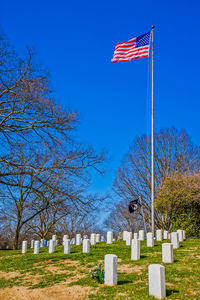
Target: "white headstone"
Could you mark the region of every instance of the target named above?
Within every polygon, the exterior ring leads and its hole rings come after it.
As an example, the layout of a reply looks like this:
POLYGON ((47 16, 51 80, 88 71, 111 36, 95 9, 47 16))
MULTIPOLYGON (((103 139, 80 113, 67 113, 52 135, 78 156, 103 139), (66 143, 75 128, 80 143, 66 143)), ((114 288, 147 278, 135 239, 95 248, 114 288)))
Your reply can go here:
POLYGON ((101 236, 101 242, 104 242, 105 241, 104 236, 101 236))
POLYGON ((89 253, 90 251, 90 240, 88 239, 84 239, 83 242, 83 253, 89 253))
POLYGON ((173 248, 175 249, 179 248, 179 237, 177 232, 172 232, 171 235, 171 243, 173 244, 173 248))
POLYGON ((70 252, 70 239, 64 239, 64 254, 69 254, 70 252))
POLYGON ((160 299, 166 296, 165 277, 165 267, 159 264, 153 264, 148 266, 149 285, 149 294, 150 296, 154 296, 155 298, 160 299))
POLYGON ((168 231, 164 230, 163 235, 163 239, 168 239, 168 231))
POLYGON ((144 241, 145 237, 145 234, 144 230, 140 230, 139 233, 139 240, 144 241))
POLYGON ((104 283, 107 285, 116 285, 117 283, 117 256, 112 254, 107 254, 109 255, 105 255, 104 260, 104 283))
POLYGON ((131 243, 131 260, 139 260, 140 258, 140 240, 136 239, 133 239, 131 243))
POLYGON ((36 241, 32 240, 31 241, 31 248, 34 248, 34 242, 36 241))
POLYGON ((56 235, 52 235, 52 240, 55 240, 56 242, 57 236, 56 235))
POLYGON ((129 246, 131 245, 132 236, 132 232, 127 232, 126 237, 126 245, 129 246))
POLYGON ((162 241, 163 239, 163 237, 162 230, 156 230, 156 240, 158 241, 162 241))
POLYGON ((126 241, 126 236, 128 232, 129 231, 123 231, 123 240, 126 241))
POLYGON ((91 236, 91 245, 95 245, 96 243, 96 233, 92 233, 91 236))
POLYGON ((49 241, 49 253, 54 253, 55 249, 55 239, 54 241, 53 239, 49 241))
POLYGON ((26 253, 27 251, 27 241, 23 241, 22 244, 22 254, 26 253))
POLYGON ((76 245, 81 245, 81 234, 76 234, 76 245))
POLYGON ((187 231, 183 230, 183 240, 187 239, 186 238, 186 232, 187 231))
POLYGON ((112 244, 113 240, 113 232, 109 231, 107 233, 107 244, 112 244))
POLYGON ((138 233, 134 233, 133 239, 134 237, 134 239, 138 239, 138 233))
POLYGON ((183 242, 183 230, 177 230, 177 231, 179 238, 179 242, 183 242))
POLYGON ((168 233, 168 238, 170 241, 171 237, 171 233, 168 233))
POLYGON ((83 235, 83 239, 88 239, 88 235, 83 235))
POLYGON ((153 233, 152 232, 148 232, 147 235, 147 247, 153 247, 154 245, 154 240, 153 233))
POLYGON ((39 241, 38 240, 34 242, 34 254, 38 254, 39 252, 39 241))
POLYGON ((66 240, 69 239, 69 234, 68 236, 67 234, 63 236, 63 242, 66 238, 66 240))
POLYGON ((170 243, 163 243, 162 246, 162 262, 165 263, 172 263, 174 262, 173 257, 173 245, 170 243))
POLYGON ((96 235, 96 242, 100 242, 100 234, 98 232, 96 235))

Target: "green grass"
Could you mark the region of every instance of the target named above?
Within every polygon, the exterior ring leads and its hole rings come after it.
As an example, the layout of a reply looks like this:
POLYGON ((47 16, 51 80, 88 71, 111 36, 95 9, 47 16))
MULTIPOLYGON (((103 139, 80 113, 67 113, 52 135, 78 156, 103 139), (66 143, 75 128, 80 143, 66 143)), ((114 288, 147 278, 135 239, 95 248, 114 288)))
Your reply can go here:
MULTIPOLYGON (((130 246, 126 246, 124 241, 115 242, 111 245, 106 245, 106 243, 101 243, 91 246, 91 250, 89 254, 82 254, 82 246, 71 246, 71 254, 63 255, 63 246, 57 246, 54 254, 49 254, 47 248, 40 248, 40 253, 34 256, 32 248, 25 254, 21 254, 21 251, 0 251, 0 271, 7 273, 8 276, 0 276, 0 288, 11 288, 14 286, 24 286, 30 289, 43 288, 56 284, 63 283, 72 287, 76 285, 84 287, 88 286, 91 287, 91 293, 88 298, 95 299, 155 299, 148 296, 148 265, 155 263, 162 264, 161 249, 162 242, 155 242, 154 248, 146 248, 146 242, 141 242, 141 259, 138 261, 130 261, 130 246), (100 284, 90 278, 88 271, 99 262, 102 262, 105 254, 114 254, 118 256, 118 285, 113 287, 108 287, 100 284)), ((180 249, 174 249, 174 264, 164 264, 166 275, 166 286, 167 298, 172 299, 200 299, 200 240, 194 239, 180 243, 180 249)))

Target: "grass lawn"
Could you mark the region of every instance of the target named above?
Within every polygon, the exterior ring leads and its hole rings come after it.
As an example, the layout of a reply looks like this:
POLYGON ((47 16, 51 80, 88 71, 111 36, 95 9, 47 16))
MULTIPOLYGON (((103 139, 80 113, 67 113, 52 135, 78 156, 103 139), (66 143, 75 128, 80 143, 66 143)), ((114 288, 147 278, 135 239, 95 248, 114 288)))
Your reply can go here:
MULTIPOLYGON (((154 248, 146 248, 146 241, 141 242, 141 259, 138 261, 130 261, 130 246, 125 246, 125 242, 119 241, 107 246, 106 243, 99 243, 91 247, 89 254, 82 254, 82 246, 71 246, 71 253, 67 255, 63 255, 63 246, 57 246, 54 254, 48 254, 48 248, 40 248, 40 254, 33 255, 33 249, 28 249, 27 254, 21 254, 21 250, 13 251, 0 251, 0 299, 26 300, 31 299, 43 300, 62 299, 147 299, 155 299, 148 296, 148 265, 154 263, 162 264, 161 251, 161 246, 162 242, 155 242, 154 248), (118 285, 113 287, 108 287, 100 284, 90 278, 89 271, 96 264, 103 261, 105 254, 114 254, 118 256, 118 285)), ((172 299, 200 299, 200 240, 196 239, 192 239, 180 243, 180 249, 174 249, 174 264, 164 264, 166 272, 166 286, 167 298, 172 299)))

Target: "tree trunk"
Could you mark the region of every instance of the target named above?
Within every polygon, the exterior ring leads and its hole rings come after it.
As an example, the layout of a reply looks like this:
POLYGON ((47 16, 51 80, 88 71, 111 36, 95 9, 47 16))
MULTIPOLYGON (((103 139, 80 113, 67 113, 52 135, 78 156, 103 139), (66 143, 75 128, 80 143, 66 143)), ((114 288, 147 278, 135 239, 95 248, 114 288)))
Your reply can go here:
POLYGON ((16 228, 15 236, 13 246, 13 250, 17 250, 19 245, 19 239, 20 229, 21 229, 19 225, 19 223, 16 228))

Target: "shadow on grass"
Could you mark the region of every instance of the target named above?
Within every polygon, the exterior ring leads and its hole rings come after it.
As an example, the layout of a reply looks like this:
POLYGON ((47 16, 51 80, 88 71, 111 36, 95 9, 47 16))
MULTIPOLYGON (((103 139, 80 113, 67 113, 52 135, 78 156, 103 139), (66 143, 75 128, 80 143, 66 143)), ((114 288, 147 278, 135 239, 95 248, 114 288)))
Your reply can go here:
POLYGON ((133 281, 127 280, 120 280, 122 281, 118 281, 117 284, 117 285, 121 285, 126 284, 133 283, 133 281))
POLYGON ((171 289, 167 289, 166 292, 166 296, 170 296, 170 295, 179 293, 179 291, 177 290, 171 289))
POLYGON ((140 257, 141 259, 146 258, 148 257, 145 255, 141 255, 140 257))

